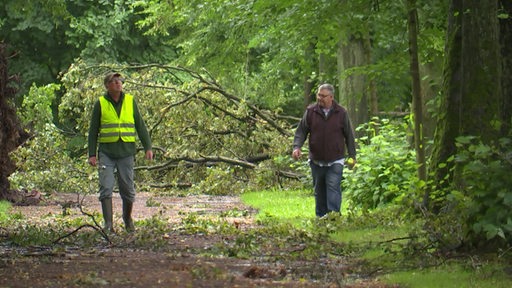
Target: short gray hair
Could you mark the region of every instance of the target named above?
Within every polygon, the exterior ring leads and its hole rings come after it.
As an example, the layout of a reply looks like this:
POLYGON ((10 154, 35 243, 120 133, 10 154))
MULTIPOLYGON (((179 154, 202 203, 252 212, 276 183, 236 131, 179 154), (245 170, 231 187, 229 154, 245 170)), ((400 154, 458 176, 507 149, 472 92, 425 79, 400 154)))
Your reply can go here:
POLYGON ((324 90, 324 89, 329 91, 332 96, 336 95, 335 94, 335 90, 333 85, 326 83, 325 84, 321 84, 318 88, 318 91, 323 90, 324 90))

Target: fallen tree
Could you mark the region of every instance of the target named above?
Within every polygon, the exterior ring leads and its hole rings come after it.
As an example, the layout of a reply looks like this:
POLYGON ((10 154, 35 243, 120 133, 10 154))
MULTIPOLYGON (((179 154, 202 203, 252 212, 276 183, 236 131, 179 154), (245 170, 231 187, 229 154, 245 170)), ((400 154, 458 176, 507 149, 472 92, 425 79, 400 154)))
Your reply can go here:
MULTIPOLYGON (((251 187, 258 188, 293 185, 303 185, 298 181, 308 177, 295 168, 289 156, 294 127, 300 120, 251 103, 248 98, 224 88, 211 75, 204 71, 200 73, 181 67, 155 64, 134 66, 103 65, 99 66, 89 66, 82 62, 78 62, 61 78, 66 92, 59 107, 60 129, 72 135, 72 139, 53 140, 68 143, 68 155, 79 155, 74 167, 65 171, 90 171, 86 173, 76 172, 77 177, 82 177, 87 182, 93 182, 95 172, 85 167, 85 141, 93 105, 97 98, 104 93, 102 78, 105 72, 113 70, 120 72, 125 78, 124 90, 135 96, 151 135, 155 149, 155 161, 147 162, 139 156, 136 161, 137 182, 140 189, 152 187, 163 188, 193 188, 205 193, 220 194, 235 193, 251 187), (78 143, 73 147, 69 147, 69 143, 78 143)), ((56 166, 71 162, 60 159, 56 166)), ((39 162, 37 169, 44 169, 39 162)), ((82 187, 88 187, 86 183, 81 183, 82 187)))

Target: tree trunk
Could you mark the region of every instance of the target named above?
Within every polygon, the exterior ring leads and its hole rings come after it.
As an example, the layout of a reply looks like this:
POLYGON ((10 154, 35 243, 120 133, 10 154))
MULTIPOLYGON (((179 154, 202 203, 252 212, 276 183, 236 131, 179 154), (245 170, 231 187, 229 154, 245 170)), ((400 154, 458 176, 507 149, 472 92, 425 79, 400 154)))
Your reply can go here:
MULTIPOLYGON (((425 75, 421 79, 421 87, 423 102, 423 130, 425 142, 433 138, 437 122, 434 116, 437 112, 437 110, 431 110, 435 108, 426 104, 438 97, 442 84, 441 68, 443 67, 440 57, 438 57, 431 62, 422 64, 420 62, 420 75, 425 75)), ((426 153, 428 159, 431 154, 432 146, 426 146, 426 153)))
MULTIPOLYGON (((318 75, 319 84, 328 83, 333 84, 331 85, 337 86, 336 82, 337 80, 336 74, 337 72, 337 65, 336 61, 337 61, 336 57, 325 53, 321 53, 318 58, 319 59, 318 64, 318 75)), ((333 51, 333 53, 335 52, 337 51, 333 51)))
MULTIPOLYGON (((469 135, 479 136, 484 143, 488 143, 500 136, 494 125, 500 116, 502 102, 500 83, 500 64, 497 13, 497 0, 483 1, 474 1, 452 0, 449 15, 446 50, 446 61, 444 75, 443 95, 435 137, 435 144, 431 164, 431 170, 435 173, 434 180, 441 187, 446 186, 450 181, 454 180, 456 175, 448 175, 454 164, 446 163, 449 157, 456 153, 456 136, 469 135), (449 164, 443 168, 439 168, 442 163, 449 164)), ((428 201, 429 195, 424 198, 428 201)))
POLYGON ((315 83, 313 79, 311 79, 311 72, 313 72, 316 66, 315 61, 316 57, 314 56, 315 54, 314 49, 315 51, 315 45, 311 42, 310 45, 306 48, 305 55, 306 60, 309 65, 306 67, 305 71, 310 73, 305 74, 304 77, 303 88, 304 86, 303 95, 303 103, 304 109, 313 101, 312 95, 312 91, 314 87, 315 83))
POLYGON ((500 30, 500 44, 502 60, 501 66, 502 70, 501 82, 501 86, 503 98, 502 105, 502 130, 501 132, 503 136, 510 135, 512 132, 512 45, 511 47, 512 39, 512 1, 508 0, 501 0, 500 5, 504 13, 508 14, 508 17, 499 20, 500 30))
POLYGON ((416 161, 418 165, 418 169, 417 171, 419 180, 427 181, 425 153, 423 126, 423 103, 421 91, 419 68, 418 51, 417 39, 418 35, 418 21, 416 5, 416 0, 408 0, 408 25, 409 43, 410 65, 410 70, 412 81, 412 86, 414 125, 414 135, 416 155, 416 161))
POLYGON ((338 68, 339 96, 338 101, 341 105, 347 108, 349 112, 353 126, 356 127, 364 123, 368 122, 369 118, 368 107, 369 109, 368 102, 369 94, 372 90, 365 75, 351 74, 347 76, 347 70, 354 67, 369 65, 367 57, 369 53, 365 51, 365 47, 368 48, 363 39, 352 37, 346 44, 340 42, 338 49, 338 57, 337 55, 338 68))
POLYGON ((10 158, 10 153, 18 147, 21 143, 23 141, 28 138, 28 134, 22 130, 14 109, 8 99, 14 99, 15 91, 12 87, 7 84, 11 81, 11 79, 8 73, 8 65, 6 51, 6 46, 4 43, 0 43, 0 121, 1 125, 0 130, 0 200, 11 200, 10 185, 8 178, 15 170, 15 164, 10 158))
MULTIPOLYGON (((373 78, 371 79, 367 79, 368 83, 369 105, 369 107, 370 117, 379 116, 378 100, 376 84, 376 82, 373 78)), ((370 37, 369 36, 364 38, 364 47, 365 59, 365 63, 368 64, 372 63, 372 56, 371 52, 372 48, 371 46, 370 37)))

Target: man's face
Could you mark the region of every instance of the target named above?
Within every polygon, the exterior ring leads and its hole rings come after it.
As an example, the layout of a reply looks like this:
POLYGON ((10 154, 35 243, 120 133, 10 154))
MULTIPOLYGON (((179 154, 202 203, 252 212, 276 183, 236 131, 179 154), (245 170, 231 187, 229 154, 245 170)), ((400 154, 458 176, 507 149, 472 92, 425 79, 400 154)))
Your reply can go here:
POLYGON ((123 87, 123 83, 122 79, 118 77, 113 77, 107 84, 107 90, 110 92, 121 92, 123 87))
POLYGON ((317 101, 320 106, 324 108, 329 108, 332 106, 333 100, 333 96, 328 89, 322 89, 317 92, 317 101))

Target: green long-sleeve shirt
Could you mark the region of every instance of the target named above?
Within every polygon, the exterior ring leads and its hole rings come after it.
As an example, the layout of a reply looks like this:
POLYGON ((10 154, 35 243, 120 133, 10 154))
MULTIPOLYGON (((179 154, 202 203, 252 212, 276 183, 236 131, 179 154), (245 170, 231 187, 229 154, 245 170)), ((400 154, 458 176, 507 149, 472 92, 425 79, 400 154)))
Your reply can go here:
MULTIPOLYGON (((98 99, 94 105, 94 106, 89 129, 88 140, 88 151, 89 157, 97 155, 97 151, 104 153, 112 158, 121 158, 135 155, 136 151, 136 142, 123 142, 120 138, 118 142, 110 143, 98 143, 98 138, 101 120, 101 109, 99 101, 98 99)), ((133 105, 134 112, 135 128, 138 136, 143 146, 145 151, 152 150, 152 144, 148 131, 139 111, 139 110, 135 100, 133 105)), ((119 102, 115 103, 109 94, 105 94, 106 99, 111 102, 119 115, 120 113, 125 94, 122 91, 119 102)))

